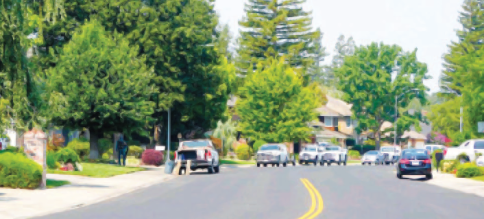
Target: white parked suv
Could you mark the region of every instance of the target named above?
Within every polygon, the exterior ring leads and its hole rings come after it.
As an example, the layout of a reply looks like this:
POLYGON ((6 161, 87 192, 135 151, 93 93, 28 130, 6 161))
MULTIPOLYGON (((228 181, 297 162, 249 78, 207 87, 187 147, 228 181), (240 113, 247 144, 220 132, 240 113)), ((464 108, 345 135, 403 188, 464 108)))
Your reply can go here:
POLYGON ((332 163, 336 163, 339 165, 343 164, 346 165, 347 163, 347 157, 348 150, 343 148, 339 146, 330 146, 326 147, 326 151, 323 152, 321 164, 323 167, 325 163, 327 163, 329 167, 332 163))
POLYGON ((285 168, 288 162, 290 162, 289 158, 289 154, 288 154, 286 145, 282 144, 266 144, 259 148, 259 149, 257 153, 257 167, 260 167, 261 163, 265 168, 268 164, 272 164, 272 166, 276 166, 279 167, 281 163, 285 168))
POLYGON ((321 163, 322 155, 324 151, 324 147, 322 147, 318 145, 314 145, 310 144, 312 145, 307 145, 301 152, 299 155, 299 163, 300 165, 304 163, 305 164, 312 163, 316 166, 319 163, 321 163))

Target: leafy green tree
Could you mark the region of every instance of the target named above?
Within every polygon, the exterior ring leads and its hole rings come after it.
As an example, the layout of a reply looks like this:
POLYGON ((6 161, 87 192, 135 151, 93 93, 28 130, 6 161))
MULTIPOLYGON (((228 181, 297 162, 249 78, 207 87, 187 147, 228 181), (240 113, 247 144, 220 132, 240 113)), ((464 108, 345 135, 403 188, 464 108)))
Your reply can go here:
POLYGON ((220 54, 220 55, 225 57, 230 61, 232 60, 233 56, 232 52, 230 51, 231 43, 233 37, 230 31, 229 25, 227 24, 226 24, 220 27, 219 27, 217 32, 218 34, 216 42, 217 49, 220 54))
POLYGON ((47 72, 48 91, 50 95, 49 102, 53 103, 52 112, 52 121, 56 124, 70 128, 88 128, 90 136, 90 159, 99 159, 98 141, 104 133, 121 132, 128 135, 134 132, 142 132, 148 123, 153 112, 154 103, 148 99, 157 91, 149 82, 154 78, 153 71, 147 67, 143 58, 138 58, 138 47, 130 45, 128 41, 118 34, 109 35, 97 21, 92 21, 83 25, 79 32, 75 33, 70 42, 63 47, 59 57, 55 61, 56 66, 47 72))
POLYGON ((316 61, 324 49, 320 44, 321 33, 320 30, 313 31, 311 26, 312 22, 310 17, 310 13, 303 10, 302 6, 307 0, 287 0, 283 1, 275 0, 249 0, 245 7, 246 16, 238 23, 242 28, 240 32, 240 37, 238 40, 238 55, 237 66, 241 74, 246 74, 252 71, 259 62, 275 57, 285 56, 287 63, 305 77, 306 82, 310 80, 310 76, 307 71, 312 66, 320 63, 316 61))
POLYGON ((237 105, 237 114, 242 118, 239 122, 239 126, 244 135, 252 138, 269 142, 290 142, 302 139, 308 140, 312 130, 307 123, 317 119, 315 110, 320 104, 321 93, 317 91, 317 87, 304 87, 302 78, 296 75, 294 69, 283 63, 286 62, 282 59, 278 61, 273 61, 270 66, 259 66, 256 72, 247 76, 244 86, 239 88, 240 96, 237 105))
POLYGON ((36 1, 20 0, 15 1, 7 0, 0 3, 0 9, 2 16, 0 16, 0 22, 2 25, 0 28, 0 49, 3 53, 0 56, 0 97, 8 101, 5 106, 11 112, 8 117, 16 120, 16 128, 23 129, 27 129, 36 125, 42 125, 43 121, 40 117, 42 108, 40 98, 42 89, 38 89, 38 82, 36 76, 32 70, 29 58, 31 52, 31 48, 37 41, 29 38, 29 35, 34 34, 36 30, 42 29, 42 24, 41 20, 45 20, 50 23, 54 23, 57 19, 52 19, 54 16, 63 15, 63 10, 62 6, 63 0, 40 0, 36 1))
POLYGON ((425 91, 429 89, 423 85, 423 80, 428 78, 426 64, 417 61, 416 54, 416 49, 412 52, 404 52, 400 47, 395 45, 391 46, 383 44, 373 43, 367 46, 357 47, 354 55, 345 57, 344 64, 339 68, 335 69, 335 74, 339 80, 339 89, 345 93, 344 99, 353 104, 352 110, 358 122, 357 131, 366 130, 376 133, 376 147, 379 148, 382 134, 381 129, 382 124, 386 121, 393 121, 396 115, 394 109, 396 102, 396 97, 400 96, 397 103, 399 107, 406 107, 413 98, 418 98, 425 104, 425 91), (392 74, 396 74, 395 80, 392 80, 392 74), (418 92, 411 91, 416 89, 418 92))
MULTIPOLYGON (((456 97, 458 98, 451 99, 443 103, 435 105, 431 107, 431 111, 429 113, 429 119, 432 123, 432 129, 441 133, 447 136, 452 137, 453 134, 460 131, 460 107, 462 103, 462 97, 456 97)), ((466 120, 468 115, 464 114, 464 121, 466 120)), ((466 123, 464 122, 464 128, 466 128, 466 123)))
POLYGON ((468 66, 463 58, 467 54, 472 53, 483 48, 482 42, 484 39, 484 30, 482 27, 484 23, 484 2, 481 0, 465 0, 462 7, 463 10, 460 15, 459 20, 462 25, 462 30, 457 31, 458 41, 456 42, 452 42, 449 46, 449 52, 444 57, 444 66, 445 68, 440 78, 441 92, 447 94, 452 94, 456 93, 460 95, 462 92, 462 88, 465 84, 460 80, 467 72, 468 66))

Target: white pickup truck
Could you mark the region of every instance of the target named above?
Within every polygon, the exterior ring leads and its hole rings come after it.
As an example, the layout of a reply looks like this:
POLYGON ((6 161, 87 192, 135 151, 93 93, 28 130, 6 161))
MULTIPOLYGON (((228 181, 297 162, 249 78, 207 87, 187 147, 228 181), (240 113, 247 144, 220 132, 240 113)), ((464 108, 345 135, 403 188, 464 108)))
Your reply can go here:
POLYGON ((484 155, 484 139, 472 139, 474 140, 469 140, 461 144, 460 146, 444 150, 444 159, 447 160, 453 160, 457 158, 460 154, 464 153, 467 155, 467 159, 470 161, 475 161, 476 159, 476 153, 480 153, 484 155))
POLYGON ((322 157, 321 166, 324 166, 325 162, 329 167, 332 163, 336 163, 339 165, 344 164, 346 167, 348 155, 348 150, 343 148, 339 146, 328 146, 324 152, 322 153, 322 157))

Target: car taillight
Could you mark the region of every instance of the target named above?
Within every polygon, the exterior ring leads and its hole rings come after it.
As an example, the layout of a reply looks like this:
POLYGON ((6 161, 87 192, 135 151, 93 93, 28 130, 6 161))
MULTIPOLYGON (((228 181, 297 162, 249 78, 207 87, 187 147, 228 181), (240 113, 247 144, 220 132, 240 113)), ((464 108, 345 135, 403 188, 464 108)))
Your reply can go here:
POLYGON ((212 158, 211 151, 209 150, 207 150, 205 154, 205 158, 206 160, 210 160, 212 158))
POLYGON ((426 164, 431 164, 432 163, 431 159, 427 159, 423 161, 425 165, 426 164))
POLYGON ((407 159, 401 159, 399 163, 402 164, 410 164, 410 161, 407 159))
POLYGON ((178 159, 177 158, 177 152, 175 152, 174 155, 174 160, 178 159))

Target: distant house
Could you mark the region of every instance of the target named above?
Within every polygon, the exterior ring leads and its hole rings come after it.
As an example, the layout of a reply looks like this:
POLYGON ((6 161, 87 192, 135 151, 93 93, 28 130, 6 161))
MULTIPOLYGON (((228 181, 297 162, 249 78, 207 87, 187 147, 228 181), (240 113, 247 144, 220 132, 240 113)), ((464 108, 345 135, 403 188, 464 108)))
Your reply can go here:
POLYGON ((346 139, 352 138, 356 138, 356 134, 354 130, 357 123, 351 118, 353 114, 351 110, 353 104, 349 104, 339 99, 327 95, 327 103, 323 106, 317 109, 319 121, 314 121, 309 125, 316 128, 314 140, 318 142, 327 142, 334 138, 338 140, 342 146, 346 146, 346 139))
POLYGON ((406 139, 407 143, 407 148, 424 148, 426 139, 427 139, 425 135, 417 132, 415 131, 406 131, 401 137, 401 139, 406 139))

